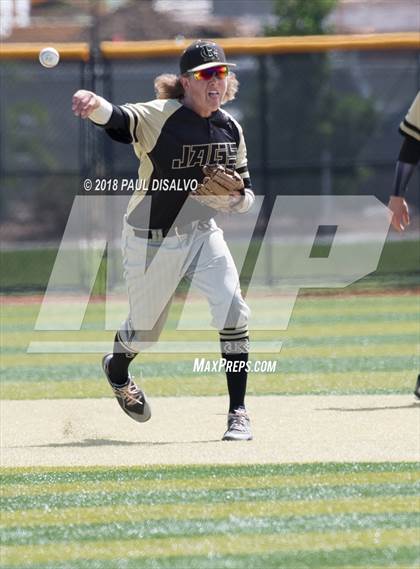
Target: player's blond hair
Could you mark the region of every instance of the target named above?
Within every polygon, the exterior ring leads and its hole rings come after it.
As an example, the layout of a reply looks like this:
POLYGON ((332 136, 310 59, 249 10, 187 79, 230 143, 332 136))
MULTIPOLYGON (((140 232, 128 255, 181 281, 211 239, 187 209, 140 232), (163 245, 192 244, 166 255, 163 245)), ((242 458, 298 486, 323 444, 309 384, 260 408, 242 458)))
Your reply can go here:
MULTIPOLYGON (((184 89, 180 81, 180 77, 174 74, 163 74, 156 77, 154 83, 155 92, 158 99, 181 99, 184 95, 184 89)), ((239 82, 234 73, 229 73, 227 80, 227 89, 223 99, 222 104, 232 101, 235 97, 239 87, 239 82)))

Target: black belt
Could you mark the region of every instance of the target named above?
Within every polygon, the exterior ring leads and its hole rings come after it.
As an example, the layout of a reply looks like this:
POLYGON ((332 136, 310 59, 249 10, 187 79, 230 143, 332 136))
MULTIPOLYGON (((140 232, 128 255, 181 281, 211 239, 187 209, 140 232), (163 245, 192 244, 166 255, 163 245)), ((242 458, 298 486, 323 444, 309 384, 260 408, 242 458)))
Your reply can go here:
POLYGON ((146 229, 132 228, 135 236, 140 238, 149 239, 162 239, 167 236, 184 235, 192 232, 194 228, 194 223, 190 223, 183 226, 167 228, 159 229, 146 229))

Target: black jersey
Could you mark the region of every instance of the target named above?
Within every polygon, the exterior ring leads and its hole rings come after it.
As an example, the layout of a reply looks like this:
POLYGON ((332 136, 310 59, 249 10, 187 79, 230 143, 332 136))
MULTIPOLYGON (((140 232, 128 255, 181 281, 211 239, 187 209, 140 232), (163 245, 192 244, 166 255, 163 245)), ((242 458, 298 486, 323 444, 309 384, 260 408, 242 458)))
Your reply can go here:
POLYGON ((247 164, 246 147, 241 127, 229 113, 220 109, 207 118, 202 117, 175 99, 157 99, 149 102, 114 106, 111 118, 104 126, 107 133, 115 140, 125 143, 131 143, 140 162, 139 174, 139 185, 130 201, 127 214, 129 224, 135 227, 158 229, 171 227, 176 218, 179 226, 195 220, 207 220, 214 215, 214 210, 188 198, 189 193, 203 180, 203 166, 211 164, 220 164, 238 171, 244 180, 245 188, 252 189, 247 164), (150 200, 143 201, 144 196, 151 196, 151 207, 150 200))

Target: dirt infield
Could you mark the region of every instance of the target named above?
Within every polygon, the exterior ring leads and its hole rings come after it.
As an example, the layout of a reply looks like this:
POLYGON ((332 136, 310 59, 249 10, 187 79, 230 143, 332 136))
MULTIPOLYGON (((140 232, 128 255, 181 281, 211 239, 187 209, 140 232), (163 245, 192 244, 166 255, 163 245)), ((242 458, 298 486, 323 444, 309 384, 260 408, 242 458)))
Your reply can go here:
POLYGON ((253 421, 254 441, 236 443, 219 441, 225 427, 225 397, 199 397, 155 398, 152 402, 153 418, 148 423, 138 424, 123 414, 113 399, 91 399, 2 401, 2 438, 1 461, 3 467, 32 466, 63 466, 189 464, 280 463, 331 461, 343 462, 372 461, 414 461, 420 459, 420 406, 408 395, 374 396, 265 396, 248 398, 248 406, 253 421))

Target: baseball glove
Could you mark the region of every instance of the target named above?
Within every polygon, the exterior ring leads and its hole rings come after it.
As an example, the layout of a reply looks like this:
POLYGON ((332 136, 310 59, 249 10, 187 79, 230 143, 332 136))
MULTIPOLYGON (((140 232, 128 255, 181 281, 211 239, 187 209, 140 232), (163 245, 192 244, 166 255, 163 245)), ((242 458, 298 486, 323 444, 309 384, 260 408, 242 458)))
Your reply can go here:
POLYGON ((227 169, 221 165, 209 165, 202 168, 205 176, 201 184, 197 186, 196 190, 191 193, 192 197, 198 200, 201 204, 212 208, 218 211, 226 212, 231 211, 231 207, 237 202, 237 194, 234 192, 239 192, 244 196, 244 184, 240 175, 233 170, 227 169))

